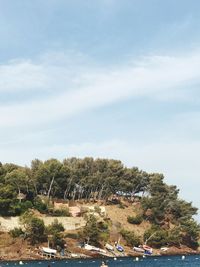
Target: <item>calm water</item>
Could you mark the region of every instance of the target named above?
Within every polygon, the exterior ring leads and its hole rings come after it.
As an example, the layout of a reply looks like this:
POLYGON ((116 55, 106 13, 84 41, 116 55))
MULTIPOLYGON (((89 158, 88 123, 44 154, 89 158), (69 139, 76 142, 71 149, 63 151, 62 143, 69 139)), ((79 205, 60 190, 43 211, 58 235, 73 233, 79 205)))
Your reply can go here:
MULTIPOLYGON (((181 256, 172 256, 158 257, 154 257, 140 258, 138 262, 135 261, 135 258, 121 258, 116 260, 110 259, 106 261, 109 267, 145 267, 196 267, 200 267, 200 255, 196 255, 194 256, 186 256, 185 260, 181 260, 181 256)), ((99 267, 102 260, 96 259, 93 260, 71 260, 53 261, 53 260, 46 262, 48 261, 30 261, 28 262, 24 261, 24 265, 19 265, 19 262, 0 262, 0 266, 3 267, 18 267, 22 266, 26 267, 48 267, 49 264, 52 267, 99 267)))

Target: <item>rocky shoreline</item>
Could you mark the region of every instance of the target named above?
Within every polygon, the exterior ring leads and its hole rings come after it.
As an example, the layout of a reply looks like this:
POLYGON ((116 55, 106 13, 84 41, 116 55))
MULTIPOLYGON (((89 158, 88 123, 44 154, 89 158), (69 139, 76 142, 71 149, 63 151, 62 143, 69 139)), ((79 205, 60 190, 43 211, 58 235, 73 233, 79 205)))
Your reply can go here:
MULTIPOLYGON (((114 258, 114 256, 109 254, 106 256, 101 255, 97 253, 82 251, 81 250, 82 253, 71 253, 65 256, 58 256, 51 258, 43 257, 40 253, 39 255, 38 251, 21 254, 21 253, 17 255, 14 253, 10 253, 7 255, 2 255, 1 250, 0 253, 0 261, 29 261, 38 260, 42 261, 55 259, 54 260, 76 259, 86 259, 91 258, 89 259, 106 258, 114 258)), ((185 247, 183 248, 171 247, 168 249, 169 250, 164 252, 159 250, 160 249, 155 249, 153 254, 149 257, 166 256, 176 256, 181 255, 179 256, 186 255, 200 255, 200 251, 198 250, 193 250, 189 248, 185 247)), ((135 252, 129 248, 128 247, 125 254, 123 255, 117 255, 116 258, 127 257, 142 257, 144 256, 140 253, 135 252)))

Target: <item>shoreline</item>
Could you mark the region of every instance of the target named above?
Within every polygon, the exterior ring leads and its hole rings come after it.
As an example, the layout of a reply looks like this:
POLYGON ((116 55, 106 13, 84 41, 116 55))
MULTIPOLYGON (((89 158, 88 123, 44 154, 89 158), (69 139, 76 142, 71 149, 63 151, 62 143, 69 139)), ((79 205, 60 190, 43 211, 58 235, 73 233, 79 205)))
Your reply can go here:
MULTIPOLYGON (((53 261, 74 260, 84 260, 101 259, 99 260, 107 259, 111 259, 118 258, 116 259, 125 258, 134 258, 136 257, 143 258, 144 255, 143 254, 135 253, 134 252, 129 254, 122 256, 124 255, 113 257, 115 256, 100 256, 102 255, 90 256, 86 255, 81 257, 68 257, 70 256, 62 257, 49 258, 35 257, 16 257, 10 258, 2 257, 0 258, 0 262, 14 262, 27 261, 25 262, 34 261, 53 261)), ((171 256, 169 257, 184 256, 189 256, 200 255, 200 251, 189 251, 191 252, 185 251, 183 251, 179 253, 166 253, 158 254, 158 253, 151 255, 145 256, 146 258, 151 257, 164 257, 171 256)))

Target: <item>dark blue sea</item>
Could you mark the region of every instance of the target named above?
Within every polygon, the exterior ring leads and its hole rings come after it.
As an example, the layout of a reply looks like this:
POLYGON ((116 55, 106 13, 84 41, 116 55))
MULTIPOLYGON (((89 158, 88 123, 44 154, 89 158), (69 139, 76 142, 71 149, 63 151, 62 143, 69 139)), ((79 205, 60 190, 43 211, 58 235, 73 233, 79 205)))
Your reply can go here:
MULTIPOLYGON (((193 256, 186 256, 184 261, 181 256, 167 256, 153 257, 139 258, 139 261, 136 261, 135 258, 118 258, 117 260, 111 259, 104 260, 109 267, 185 267, 200 267, 200 255, 193 256)), ((0 267, 29 267, 49 267, 47 266, 54 267, 99 267, 102 260, 98 259, 92 259, 88 260, 62 260, 56 261, 52 260, 48 261, 23 261, 24 265, 20 265, 19 262, 0 262, 0 267)))

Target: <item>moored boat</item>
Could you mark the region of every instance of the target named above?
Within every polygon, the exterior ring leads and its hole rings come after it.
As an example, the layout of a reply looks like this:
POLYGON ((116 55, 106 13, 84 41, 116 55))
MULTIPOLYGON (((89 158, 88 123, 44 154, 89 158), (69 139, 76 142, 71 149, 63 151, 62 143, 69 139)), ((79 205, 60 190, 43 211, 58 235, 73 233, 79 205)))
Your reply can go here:
POLYGON ((144 253, 145 251, 143 248, 139 247, 133 247, 134 251, 141 253, 144 253))

